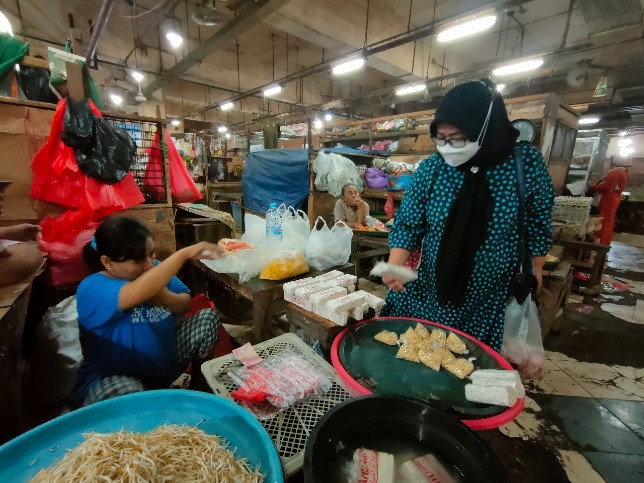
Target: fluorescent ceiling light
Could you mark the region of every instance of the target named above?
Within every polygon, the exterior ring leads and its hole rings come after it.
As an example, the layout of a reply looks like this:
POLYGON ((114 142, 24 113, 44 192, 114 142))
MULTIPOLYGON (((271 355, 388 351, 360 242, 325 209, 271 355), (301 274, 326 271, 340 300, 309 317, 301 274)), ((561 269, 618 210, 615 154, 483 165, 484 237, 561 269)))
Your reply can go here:
POLYGON ((515 74, 529 71, 534 70, 540 67, 545 61, 541 58, 531 58, 533 59, 521 60, 513 63, 500 66, 494 69, 492 73, 496 76, 503 76, 515 74))
POLYGON ((333 119, 333 115, 331 113, 327 113, 326 115, 325 113, 325 120, 327 121, 331 121, 333 119))
POLYGON ((426 87, 426 83, 417 83, 419 84, 408 85, 400 87, 396 89, 396 95, 401 96, 407 95, 419 92, 424 91, 426 87))
POLYGON ((620 138, 621 137, 627 136, 628 132, 626 131, 621 131, 619 134, 620 138))
POLYGON ((345 61, 334 66, 332 69, 333 74, 337 75, 341 75, 347 73, 360 69, 365 63, 365 59, 362 57, 357 57, 345 61))
POLYGON ((10 23, 7 17, 1 12, 0 13, 0 33, 4 33, 7 34, 12 37, 14 36, 12 28, 10 23))
POLYGON ((440 42, 448 42, 472 36, 490 28, 496 23, 497 15, 490 15, 467 20, 459 21, 458 24, 451 26, 437 34, 437 40, 440 42))
POLYGON ((313 124, 314 128, 319 129, 320 129, 324 126, 323 121, 317 118, 316 117, 313 124))
POLYGON ((623 157, 627 157, 631 155, 634 151, 635 150, 631 147, 627 147, 620 150, 620 156, 623 157))
POLYGON ((220 109, 223 111, 226 111, 231 109, 234 107, 234 103, 232 101, 229 101, 225 102, 220 105, 220 109))
POLYGON ((121 105, 123 101, 123 97, 121 95, 115 94, 111 94, 110 97, 111 102, 116 105, 121 105))
POLYGON ((170 43, 172 47, 176 49, 177 48, 183 43, 183 37, 175 32, 169 31, 171 32, 166 33, 166 38, 170 43))
POLYGON ((219 126, 217 130, 218 130, 219 133, 224 133, 228 131, 228 128, 225 126, 219 126))
POLYGON ((506 87, 506 84, 500 83, 502 84, 498 84, 496 87, 497 92, 502 93, 506 87))
POLYGON ((269 87, 262 92, 265 97, 269 97, 277 94, 281 92, 282 90, 282 86, 278 85, 274 85, 269 87))
POLYGON ((226 139, 230 139, 231 137, 232 136, 228 133, 226 133, 225 136, 226 139))
POLYGON ((176 127, 177 125, 178 127, 181 123, 181 121, 177 119, 175 119, 171 121, 171 124, 176 127))
POLYGON ((597 116, 587 116, 579 119, 578 122, 579 125, 586 125, 595 124, 599 122, 600 118, 597 116))
POLYGON ((144 75, 140 72, 136 71, 132 71, 131 74, 131 75, 137 82, 141 82, 144 78, 144 75))
POLYGON ((618 144, 619 144, 620 147, 625 148, 632 144, 632 139, 628 138, 624 138, 626 139, 621 139, 618 144))

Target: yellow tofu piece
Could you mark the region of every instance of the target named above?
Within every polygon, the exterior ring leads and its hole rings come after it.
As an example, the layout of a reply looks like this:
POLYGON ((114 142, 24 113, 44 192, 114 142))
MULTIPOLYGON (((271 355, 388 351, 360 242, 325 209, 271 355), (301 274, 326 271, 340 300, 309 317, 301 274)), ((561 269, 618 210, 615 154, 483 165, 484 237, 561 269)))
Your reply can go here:
POLYGON ((403 343, 415 345, 416 344, 420 341, 420 338, 416 332, 411 326, 409 329, 400 336, 400 339, 403 343))
POLYGON ((431 334, 429 339, 432 343, 434 349, 438 349, 446 347, 446 340, 447 336, 445 332, 441 330, 437 329, 431 332, 431 334))
POLYGON ((447 370, 461 379, 463 379, 471 374, 474 370, 474 366, 472 362, 466 359, 462 358, 457 358, 442 366, 447 370))
POLYGON ((429 367, 435 371, 439 371, 441 366, 442 355, 434 350, 430 350, 422 349, 418 351, 418 357, 421 363, 429 367))
POLYGON ((428 339, 430 336, 430 332, 425 325, 426 324, 418 323, 416 327, 415 328, 415 333, 422 339, 428 339))
POLYGON ((418 363, 420 362, 418 355, 418 349, 414 346, 407 344, 403 344, 398 351, 396 357, 402 359, 413 362, 418 363))

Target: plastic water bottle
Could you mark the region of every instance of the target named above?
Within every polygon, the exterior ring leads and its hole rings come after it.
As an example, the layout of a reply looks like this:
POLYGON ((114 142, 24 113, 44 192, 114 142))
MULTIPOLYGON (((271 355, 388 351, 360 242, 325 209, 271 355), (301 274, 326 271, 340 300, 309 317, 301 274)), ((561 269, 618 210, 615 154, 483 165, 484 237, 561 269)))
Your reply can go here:
POLYGON ((266 238, 268 243, 281 242, 282 238, 282 219, 280 211, 278 209, 277 204, 273 202, 270 205, 269 209, 266 214, 266 238))

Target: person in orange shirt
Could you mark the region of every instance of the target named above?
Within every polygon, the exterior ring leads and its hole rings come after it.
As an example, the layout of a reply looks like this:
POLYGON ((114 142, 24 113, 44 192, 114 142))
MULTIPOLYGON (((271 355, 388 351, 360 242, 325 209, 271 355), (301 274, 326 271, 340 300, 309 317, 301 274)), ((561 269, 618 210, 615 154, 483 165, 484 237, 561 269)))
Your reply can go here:
POLYGON ((597 235, 600 244, 610 245, 613 236, 615 221, 615 217, 621 198, 622 192, 626 190, 630 181, 630 175, 628 169, 630 165, 630 161, 617 164, 613 162, 616 167, 609 171, 607 175, 597 183, 589 186, 589 190, 594 193, 601 194, 600 204, 599 205, 600 213, 603 218, 602 227, 597 235))

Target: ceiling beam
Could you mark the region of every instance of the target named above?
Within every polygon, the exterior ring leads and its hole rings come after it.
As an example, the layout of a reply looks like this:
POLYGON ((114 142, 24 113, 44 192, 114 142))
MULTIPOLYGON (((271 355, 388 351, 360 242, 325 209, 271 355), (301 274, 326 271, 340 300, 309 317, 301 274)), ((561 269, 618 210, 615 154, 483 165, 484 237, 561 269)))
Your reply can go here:
MULTIPOLYGON (((240 8, 237 16, 209 38, 204 41, 170 69, 163 71, 164 76, 176 77, 183 74, 218 49, 234 41, 241 35, 288 3, 291 0, 257 0, 253 2, 248 2, 246 8, 240 8)), ((145 88, 144 93, 148 95, 161 88, 164 82, 164 78, 158 78, 145 88)))

